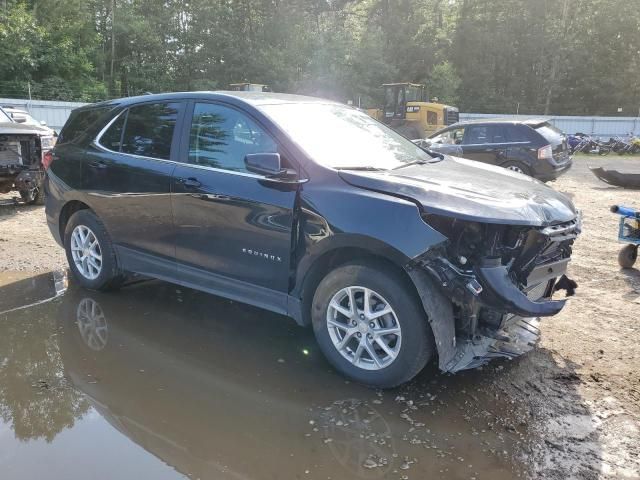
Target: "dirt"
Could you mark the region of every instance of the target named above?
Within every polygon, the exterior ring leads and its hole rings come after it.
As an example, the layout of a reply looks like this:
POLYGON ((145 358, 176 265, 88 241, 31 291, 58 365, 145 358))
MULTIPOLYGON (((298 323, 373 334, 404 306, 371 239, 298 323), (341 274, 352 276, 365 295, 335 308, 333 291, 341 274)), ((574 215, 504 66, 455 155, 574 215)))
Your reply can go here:
POLYGON ((0 271, 14 271, 39 272, 55 270, 63 267, 66 261, 64 251, 55 243, 47 226, 44 211, 44 207, 19 205, 14 202, 14 194, 0 194, 0 271))
MULTIPOLYGON (((405 471, 438 474, 437 470, 425 470, 431 445, 445 440, 434 440, 438 427, 428 428, 430 419, 444 414, 463 435, 464 441, 454 446, 461 450, 454 454, 439 445, 434 460, 446 455, 451 460, 438 473, 443 479, 453 473, 453 466, 467 449, 475 448, 474 437, 480 442, 487 428, 492 432, 492 445, 469 453, 478 466, 484 452, 494 458, 482 468, 455 469, 456 478, 486 478, 492 462, 517 464, 512 476, 521 474, 534 478, 566 479, 640 478, 640 319, 635 310, 640 306, 640 273, 637 269, 623 270, 618 267, 617 217, 608 211, 613 203, 640 207, 640 193, 607 186, 592 176, 586 167, 613 164, 640 173, 640 159, 609 157, 577 157, 573 170, 551 185, 570 196, 583 213, 583 233, 576 243, 569 274, 580 286, 560 315, 542 321, 542 338, 536 350, 514 361, 496 361, 481 369, 452 376, 435 375, 433 369, 420 375, 417 380, 396 391, 376 393, 344 387, 337 377, 325 378, 321 358, 315 372, 324 383, 323 393, 310 394, 315 386, 303 382, 307 367, 300 367, 301 388, 290 399, 305 392, 317 403, 307 408, 310 425, 308 436, 319 451, 336 449, 349 421, 339 416, 362 410, 373 418, 364 424, 373 426, 376 412, 394 413, 406 426, 404 433, 393 435, 380 426, 376 436, 366 431, 355 431, 356 459, 352 473, 367 478, 402 478, 405 471), (395 448, 395 457, 381 455, 380 441, 404 444, 406 450, 395 448), (466 429, 456 423, 462 419, 470 424, 466 429)), ((31 273, 57 270, 65 265, 64 253, 50 237, 42 207, 0 205, 0 272, 6 272, 2 278, 27 278, 31 273)), ((152 306, 141 306, 139 319, 150 313, 161 318, 167 310, 177 310, 174 317, 197 317, 200 311, 185 311, 183 297, 171 300, 164 287, 156 288, 160 313, 155 314, 152 306)), ((284 350, 273 363, 287 369, 296 368, 284 350)), ((308 472, 298 471, 299 477, 312 478, 318 467, 310 464, 308 472)), ((311 337, 293 337, 313 351, 311 337)), ((264 313, 256 312, 253 328, 261 328, 264 313)), ((133 295, 127 304, 117 308, 136 309, 133 295)), ((455 432, 448 429, 445 437, 457 438, 455 432)), ((0 204, 11 198, 0 195, 0 204)), ((106 305, 118 297, 106 297, 106 305)), ((198 304, 210 297, 200 295, 198 304)), ((201 431, 203 439, 212 432, 201 431)), ((263 357, 274 353, 264 349, 263 357)), ((247 372, 256 367, 247 363, 247 372)), ((181 337, 171 334, 171 342, 181 337)), ((261 380, 265 389, 271 383, 261 380)))
POLYGON ((575 296, 560 314, 543 322, 541 340, 537 349, 512 364, 504 378, 495 382, 511 396, 528 404, 532 415, 532 426, 540 439, 531 450, 531 465, 536 475, 546 478, 640 478, 640 318, 637 310, 640 305, 640 272, 636 269, 622 270, 617 263, 617 255, 621 245, 617 240, 619 216, 611 214, 608 207, 617 204, 640 208, 640 192, 608 186, 591 175, 586 166, 612 165, 621 170, 640 173, 640 159, 578 157, 571 172, 554 183, 553 187, 567 194, 583 213, 583 232, 575 245, 569 275, 578 282, 579 287, 575 296))

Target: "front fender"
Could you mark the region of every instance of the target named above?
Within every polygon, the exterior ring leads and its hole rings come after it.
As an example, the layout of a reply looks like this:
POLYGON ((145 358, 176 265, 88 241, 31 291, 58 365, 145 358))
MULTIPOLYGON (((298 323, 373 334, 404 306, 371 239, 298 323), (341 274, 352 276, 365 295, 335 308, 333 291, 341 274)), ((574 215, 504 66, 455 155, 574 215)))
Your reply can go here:
POLYGON ((321 243, 328 245, 327 239, 334 241, 341 236, 349 236, 364 245, 368 242, 386 245, 392 255, 396 252, 401 256, 395 259, 403 263, 415 258, 424 253, 433 246, 443 242, 448 239, 422 220, 418 206, 410 201, 387 194, 356 188, 345 184, 329 190, 324 187, 317 196, 313 187, 305 189, 302 193, 300 223, 306 246, 310 253, 317 253, 313 250, 326 249, 330 247, 318 247, 321 243))

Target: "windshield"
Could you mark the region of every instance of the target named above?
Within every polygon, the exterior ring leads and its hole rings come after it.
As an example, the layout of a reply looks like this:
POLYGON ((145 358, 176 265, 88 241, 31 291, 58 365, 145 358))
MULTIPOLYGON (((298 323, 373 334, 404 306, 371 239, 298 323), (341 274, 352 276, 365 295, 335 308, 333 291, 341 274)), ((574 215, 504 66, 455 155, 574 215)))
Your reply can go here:
POLYGON ((422 89, 419 87, 412 86, 408 86, 406 89, 406 98, 407 102, 418 101, 422 101, 422 89))
POLYGON ((12 122, 11 118, 1 109, 0 110, 0 122, 12 122))
POLYGON ((402 136, 362 112, 347 106, 327 104, 295 103, 297 104, 284 104, 264 105, 259 108, 272 118, 314 161, 330 168, 360 168, 393 169, 409 162, 434 160, 429 154, 402 136))

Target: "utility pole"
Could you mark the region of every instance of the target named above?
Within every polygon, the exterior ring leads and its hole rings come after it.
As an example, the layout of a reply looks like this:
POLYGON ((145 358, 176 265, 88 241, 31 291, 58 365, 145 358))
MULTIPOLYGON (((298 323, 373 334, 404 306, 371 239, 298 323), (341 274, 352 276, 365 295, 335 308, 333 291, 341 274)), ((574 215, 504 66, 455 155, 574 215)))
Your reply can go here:
POLYGON ((111 0, 111 52, 110 75, 110 79, 109 94, 112 95, 115 93, 114 68, 115 58, 115 0, 111 0))

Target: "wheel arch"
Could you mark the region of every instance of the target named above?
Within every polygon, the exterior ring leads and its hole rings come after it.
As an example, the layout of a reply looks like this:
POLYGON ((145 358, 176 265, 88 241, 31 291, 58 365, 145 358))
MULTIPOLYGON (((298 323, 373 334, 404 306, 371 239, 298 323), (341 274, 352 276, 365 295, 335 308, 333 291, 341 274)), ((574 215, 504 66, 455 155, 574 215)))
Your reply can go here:
POLYGON ((301 324, 307 326, 311 324, 311 308, 314 295, 318 285, 326 275, 336 268, 349 263, 361 263, 385 268, 395 271, 403 277, 415 292, 417 298, 419 298, 415 285, 408 273, 403 267, 401 254, 389 256, 379 249, 367 248, 360 245, 341 245, 326 250, 321 254, 314 256, 313 261, 308 263, 299 275, 300 280, 291 293, 301 301, 301 324))
POLYGON ((67 224, 72 215, 78 211, 87 209, 93 211, 90 206, 83 202, 79 200, 70 200, 63 206, 60 212, 58 225, 60 238, 64 246, 64 235, 67 224))

